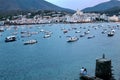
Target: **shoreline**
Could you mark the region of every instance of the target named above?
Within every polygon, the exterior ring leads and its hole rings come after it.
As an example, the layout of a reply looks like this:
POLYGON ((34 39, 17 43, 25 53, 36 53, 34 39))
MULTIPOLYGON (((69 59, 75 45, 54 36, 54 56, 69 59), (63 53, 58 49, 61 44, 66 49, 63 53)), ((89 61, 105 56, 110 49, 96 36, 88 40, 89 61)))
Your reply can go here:
POLYGON ((4 23, 4 25, 2 26, 9 25, 7 26, 16 25, 32 25, 45 24, 80 24, 93 23, 120 23, 120 21, 115 22, 107 21, 109 22, 101 21, 96 21, 92 22, 62 22, 50 23, 25 23, 21 24, 13 23, 4 23))

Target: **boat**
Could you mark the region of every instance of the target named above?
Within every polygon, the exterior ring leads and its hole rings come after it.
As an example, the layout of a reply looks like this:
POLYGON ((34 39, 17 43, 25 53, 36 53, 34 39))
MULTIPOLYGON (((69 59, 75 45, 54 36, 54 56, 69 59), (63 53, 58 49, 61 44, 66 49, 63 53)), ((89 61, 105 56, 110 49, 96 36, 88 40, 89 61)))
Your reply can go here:
POLYGON ((79 38, 77 37, 70 37, 67 42, 73 42, 79 40, 79 38))
POLYGON ((68 31, 67 30, 63 30, 63 33, 67 33, 68 31))
POLYGON ((47 35, 49 35, 54 34, 50 31, 45 31, 43 32, 47 35))
POLYGON ((80 33, 82 31, 75 31, 75 33, 80 33))
POLYGON ((109 37, 114 36, 114 32, 108 32, 108 35, 109 37))
POLYGON ((23 34, 22 33, 21 38, 30 37, 31 37, 31 34, 23 34))
POLYGON ((108 31, 103 31, 100 33, 104 34, 108 31))
POLYGON ((0 30, 0 32, 4 32, 4 28, 1 27, 0 30))
POLYGON ((29 32, 27 31, 21 31, 21 34, 27 34, 29 32))
POLYGON ((111 32, 115 33, 115 30, 113 29, 111 29, 111 32))
POLYGON ((76 27, 72 27, 73 30, 77 30, 77 28, 76 27))
POLYGON ((84 33, 80 35, 80 37, 84 37, 86 35, 84 33))
POLYGON ((45 34, 43 38, 48 38, 52 36, 48 34, 46 34, 46 36, 45 34))
POLYGON ((44 29, 41 29, 40 32, 44 32, 44 29))
POLYGON ((83 33, 88 34, 90 33, 90 30, 87 31, 83 33))
POLYGON ((32 39, 34 40, 29 40, 25 42, 24 41, 24 45, 33 44, 37 43, 37 40, 32 39))
POLYGON ((5 38, 5 42, 11 42, 16 41, 16 36, 9 36, 5 38))
POLYGON ((17 35, 19 33, 17 32, 13 32, 12 35, 17 35))
POLYGON ((72 37, 68 35, 69 36, 65 36, 68 38, 72 37))
POLYGON ((95 36, 94 35, 90 35, 89 37, 88 35, 88 39, 94 38, 95 36))
POLYGON ((34 35, 38 34, 40 32, 29 32, 29 34, 34 35))

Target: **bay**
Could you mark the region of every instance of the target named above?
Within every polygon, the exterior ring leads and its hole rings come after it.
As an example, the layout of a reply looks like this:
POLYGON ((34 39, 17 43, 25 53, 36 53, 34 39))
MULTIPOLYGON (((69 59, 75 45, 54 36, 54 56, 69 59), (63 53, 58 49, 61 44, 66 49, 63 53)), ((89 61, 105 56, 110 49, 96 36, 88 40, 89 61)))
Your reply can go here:
POLYGON ((95 62, 96 58, 101 58, 103 54, 103 52, 106 56, 106 57, 112 60, 112 64, 114 71, 113 70, 114 75, 117 80, 120 78, 120 72, 119 68, 120 64, 119 65, 120 59, 120 53, 119 55, 120 49, 120 30, 119 28, 115 28, 115 35, 112 37, 108 37, 107 34, 103 34, 100 32, 102 32, 104 28, 109 30, 112 28, 111 27, 120 25, 119 23, 85 23, 83 24, 49 24, 31 25, 11 26, 8 27, 10 28, 5 28, 5 30, 0 37, 0 80, 79 80, 79 75, 81 67, 86 67, 88 72, 88 74, 93 76, 95 73, 95 62), (14 32, 16 31, 18 32, 17 37, 17 41, 13 42, 5 43, 4 41, 6 37, 12 35, 13 31, 14 32), (33 35, 30 37, 25 38, 21 38, 21 31, 38 32, 39 32, 39 34, 33 35), (76 36, 80 39, 78 41, 69 43, 66 41, 68 40, 68 36, 76 36), (31 39, 35 39, 39 42, 38 43, 31 45, 24 45, 23 43, 28 40, 30 40, 31 39), (44 34, 44 32, 40 32, 41 29, 46 31, 50 31, 52 32, 51 37, 47 38, 43 38, 44 34), (89 28, 90 30, 90 34, 89 34, 84 37, 80 37, 78 36, 83 33, 88 30, 89 28), (96 38, 88 39, 86 38, 91 34, 96 36, 94 37, 96 38), (63 29, 69 30, 68 31, 68 33, 63 34, 63 29), (81 31, 81 33, 75 33, 75 31, 79 31, 77 30, 81 31), (73 28, 77 28, 76 30, 73 28), (17 27, 17 29, 14 28, 17 27))

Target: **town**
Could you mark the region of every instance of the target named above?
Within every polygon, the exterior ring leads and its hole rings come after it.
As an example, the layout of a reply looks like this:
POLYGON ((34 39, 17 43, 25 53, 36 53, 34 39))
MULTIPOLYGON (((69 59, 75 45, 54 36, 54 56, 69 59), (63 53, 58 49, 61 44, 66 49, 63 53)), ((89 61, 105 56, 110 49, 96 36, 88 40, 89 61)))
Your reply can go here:
POLYGON ((73 14, 69 14, 65 12, 48 11, 47 11, 43 13, 35 14, 33 15, 32 13, 28 13, 25 15, 21 15, 13 16, 10 18, 5 19, 1 21, 1 24, 13 25, 17 25, 32 24, 42 24, 57 23, 61 23, 59 22, 64 23, 88 23, 92 22, 90 23, 95 22, 119 22, 120 20, 120 15, 116 16, 118 15, 115 15, 109 16, 105 14, 95 13, 85 13, 79 10, 78 10, 73 14))

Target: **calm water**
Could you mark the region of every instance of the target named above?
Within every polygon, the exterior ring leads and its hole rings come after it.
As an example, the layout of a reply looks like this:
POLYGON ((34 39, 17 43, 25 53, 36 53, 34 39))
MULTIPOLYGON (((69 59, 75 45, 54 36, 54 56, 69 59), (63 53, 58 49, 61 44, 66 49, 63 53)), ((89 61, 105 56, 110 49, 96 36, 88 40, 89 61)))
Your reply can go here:
POLYGON ((7 43, 4 42, 5 38, 15 31, 14 26, 10 26, 10 28, 6 28, 6 29, 2 34, 0 38, 0 80, 77 80, 79 79, 79 75, 80 69, 82 66, 87 68, 89 76, 90 75, 94 75, 95 69, 95 62, 96 58, 100 58, 101 57, 103 53, 105 53, 107 58, 112 59, 112 63, 114 71, 115 77, 118 80, 120 75, 120 47, 120 30, 115 28, 116 32, 115 36, 111 37, 107 37, 107 34, 102 34, 100 33, 104 30, 102 29, 107 27, 108 31, 110 26, 118 26, 116 25, 120 23, 95 23, 93 24, 89 23, 87 24, 55 24, 49 25, 51 24, 37 25, 33 25, 27 26, 29 25, 18 26, 17 33, 18 31, 17 37, 17 41, 13 42, 7 43), (41 33, 32 36, 28 38, 23 38, 19 37, 21 36, 20 32, 25 30, 30 31, 37 31, 41 33), (69 43, 67 43, 67 39, 69 39, 65 36, 79 36, 79 40, 75 42, 69 43), (53 33, 50 38, 45 39, 44 37, 43 39, 44 33, 39 30, 43 29, 47 31, 52 31, 53 33), (39 42, 38 43, 33 45, 23 45, 24 41, 32 39, 35 39, 39 42), (85 31, 90 28, 90 34, 85 36, 85 37, 80 38, 79 35, 85 31), (67 34, 63 34, 62 28, 69 29, 71 30, 67 34), (95 38, 89 39, 86 38, 91 34, 95 34, 95 38), (93 27, 98 27, 98 25, 102 25, 104 27, 100 27, 95 30, 93 27), (81 32, 81 33, 76 33, 74 32, 78 30, 82 31, 81 32), (78 29, 76 30, 72 30, 71 27, 74 27, 78 29), (83 28, 86 27, 86 29, 83 28), (82 27, 81 29, 79 28, 82 27))

